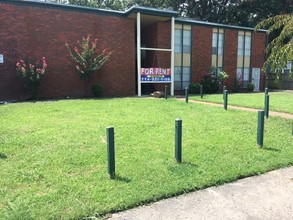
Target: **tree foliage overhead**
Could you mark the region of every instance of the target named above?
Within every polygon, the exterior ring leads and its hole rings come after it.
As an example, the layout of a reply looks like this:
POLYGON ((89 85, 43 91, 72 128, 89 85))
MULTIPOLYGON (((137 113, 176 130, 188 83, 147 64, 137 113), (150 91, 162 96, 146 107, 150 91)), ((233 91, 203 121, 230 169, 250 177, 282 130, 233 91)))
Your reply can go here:
POLYGON ((293 14, 286 14, 284 15, 279 15, 265 20, 259 23, 256 27, 256 29, 264 28, 268 28, 268 32, 269 34, 277 30, 281 30, 279 36, 272 40, 267 46, 266 51, 269 55, 265 63, 263 70, 277 73, 277 76, 280 76, 281 70, 286 66, 287 62, 293 60, 293 14))
POLYGON ((95 7, 116 10, 124 10, 133 6, 138 5, 151 7, 164 9, 171 8, 181 13, 182 16, 188 17, 205 21, 237 25, 255 27, 256 24, 265 19, 281 14, 292 13, 293 11, 293 0, 220 0, 45 0, 48 1, 62 3, 66 3, 91 7, 95 7))

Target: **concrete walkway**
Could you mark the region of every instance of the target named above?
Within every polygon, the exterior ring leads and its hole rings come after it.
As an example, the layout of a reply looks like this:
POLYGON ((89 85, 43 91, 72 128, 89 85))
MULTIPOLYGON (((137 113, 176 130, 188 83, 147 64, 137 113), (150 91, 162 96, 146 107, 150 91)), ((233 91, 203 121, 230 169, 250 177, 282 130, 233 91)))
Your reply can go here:
POLYGON ((113 214, 109 219, 114 220, 178 220, 187 219, 193 220, 202 219, 215 220, 228 219, 239 220, 237 219, 258 220, 262 219, 267 220, 293 220, 293 167, 283 169, 273 171, 263 175, 247 178, 228 184, 217 187, 212 187, 177 197, 160 201, 149 205, 143 206, 122 212, 113 214))
MULTIPOLYGON (((276 116, 281 117, 287 119, 293 119, 293 114, 283 112, 269 111, 269 116, 276 116)), ((259 111, 261 109, 259 109, 244 107, 229 105, 228 104, 228 109, 233 109, 246 111, 255 112, 259 111)), ((215 106, 222 107, 223 109, 223 104, 217 103, 208 102, 193 100, 189 100, 189 102, 193 103, 197 103, 202 104, 215 106)), ((178 100, 182 101, 186 101, 185 100, 184 98, 178 98, 178 100)))

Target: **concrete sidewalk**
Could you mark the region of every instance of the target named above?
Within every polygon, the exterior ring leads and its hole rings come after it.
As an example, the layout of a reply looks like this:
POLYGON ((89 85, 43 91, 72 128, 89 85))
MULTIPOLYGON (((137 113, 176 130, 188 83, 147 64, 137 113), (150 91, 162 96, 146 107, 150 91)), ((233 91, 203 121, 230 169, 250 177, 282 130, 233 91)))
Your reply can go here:
POLYGON ((263 175, 247 178, 228 184, 217 187, 212 187, 177 197, 160 201, 152 204, 113 214, 109 219, 114 220, 138 220, 142 219, 153 220, 204 219, 234 219, 243 219, 256 220, 260 219, 283 220, 293 220, 293 167, 273 171, 263 175))

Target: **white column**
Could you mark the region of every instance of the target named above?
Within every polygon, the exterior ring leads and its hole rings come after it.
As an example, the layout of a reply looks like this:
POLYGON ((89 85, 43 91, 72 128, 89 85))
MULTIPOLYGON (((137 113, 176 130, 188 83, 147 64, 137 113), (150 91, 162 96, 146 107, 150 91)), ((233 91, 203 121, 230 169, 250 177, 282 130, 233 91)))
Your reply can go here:
POLYGON ((175 17, 172 17, 171 22, 171 96, 174 96, 174 46, 175 30, 175 17))
POLYGON ((137 15, 137 73, 138 93, 138 97, 141 97, 141 19, 140 12, 138 12, 137 15))

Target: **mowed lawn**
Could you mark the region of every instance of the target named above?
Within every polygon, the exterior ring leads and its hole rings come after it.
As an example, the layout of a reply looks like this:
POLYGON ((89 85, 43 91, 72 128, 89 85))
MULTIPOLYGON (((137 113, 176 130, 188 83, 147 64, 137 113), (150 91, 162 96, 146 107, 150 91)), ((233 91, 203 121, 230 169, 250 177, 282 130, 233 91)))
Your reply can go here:
POLYGON ((0 219, 79 219, 85 217, 100 217, 110 212, 122 210, 149 202, 214 185, 220 184, 293 164, 293 150, 292 121, 270 116, 265 122, 264 150, 259 148, 256 143, 257 117, 256 113, 233 110, 226 111, 222 108, 184 102, 173 99, 119 98, 115 99, 89 100, 68 100, 0 105, 0 219), (115 126, 116 160, 116 180, 110 180, 107 171, 107 159, 106 126, 115 126), (176 163, 174 157, 174 127, 176 118, 183 119, 183 164, 176 163))
MULTIPOLYGON (((249 107, 253 108, 262 109, 264 108, 264 96, 265 96, 263 92, 259 92, 261 93, 234 93, 228 94, 228 104, 238 106, 249 107)), ((291 113, 293 114, 293 91, 280 91, 275 92, 269 92, 270 106, 270 110, 275 111, 291 113)), ((219 103, 223 103, 223 95, 221 94, 214 94, 210 95, 204 95, 203 99, 198 95, 192 96, 189 98, 196 100, 212 102, 219 103)))

